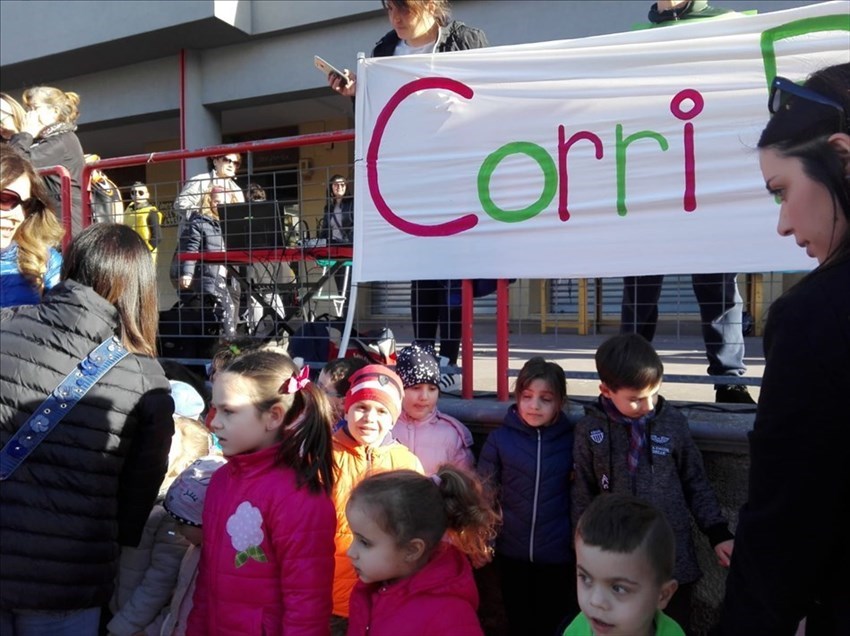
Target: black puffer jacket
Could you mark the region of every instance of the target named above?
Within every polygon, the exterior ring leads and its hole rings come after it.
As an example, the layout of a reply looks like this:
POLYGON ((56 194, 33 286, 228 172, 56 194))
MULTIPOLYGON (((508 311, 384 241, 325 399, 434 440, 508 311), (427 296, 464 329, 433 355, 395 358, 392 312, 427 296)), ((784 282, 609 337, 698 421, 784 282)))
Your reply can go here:
MULTIPOLYGON (((179 241, 178 254, 224 252, 226 249, 220 221, 194 210, 183 228, 179 241)), ((184 261, 179 264, 179 276, 193 276, 191 290, 196 293, 218 295, 216 284, 218 279, 224 278, 223 266, 216 264, 205 264, 202 257, 197 261, 184 261)))
MULTIPOLYGON (((121 544, 137 545, 165 472, 173 427, 173 402, 167 380, 157 360, 130 354, 113 367, 50 433, 0 489, 0 609, 65 610, 91 608, 109 602, 121 544)), ((90 288, 67 280, 49 291, 40 305, 20 307, 4 315, 0 327, 0 444, 5 444, 43 400, 89 351, 118 330, 118 316, 114 307, 90 288)))

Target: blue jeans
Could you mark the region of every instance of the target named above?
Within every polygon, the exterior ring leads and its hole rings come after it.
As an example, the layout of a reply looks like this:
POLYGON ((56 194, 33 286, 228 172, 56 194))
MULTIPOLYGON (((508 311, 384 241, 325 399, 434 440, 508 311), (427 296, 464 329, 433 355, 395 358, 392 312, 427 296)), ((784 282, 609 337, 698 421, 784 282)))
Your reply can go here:
MULTIPOLYGON (((692 283, 694 291, 700 309, 702 331, 708 363, 708 374, 714 376, 742 376, 746 370, 744 363, 743 312, 743 303, 737 287, 737 274, 731 273, 716 274, 692 274, 692 283)), ((658 317, 658 304, 664 275, 649 275, 636 277, 624 277, 623 298, 621 310, 621 333, 638 333, 651 342, 655 333, 658 317)))
POLYGON ((5 610, 0 611, 0 635, 5 636, 98 636, 101 609, 96 607, 79 610, 57 611, 5 610))

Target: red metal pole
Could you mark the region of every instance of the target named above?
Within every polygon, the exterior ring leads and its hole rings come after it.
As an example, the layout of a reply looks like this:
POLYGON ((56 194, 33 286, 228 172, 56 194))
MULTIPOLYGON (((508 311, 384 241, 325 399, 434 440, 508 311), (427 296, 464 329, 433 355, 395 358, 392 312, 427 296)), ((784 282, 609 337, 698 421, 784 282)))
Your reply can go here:
POLYGON ((472 280, 464 279, 462 283, 462 325, 461 329, 462 355, 461 398, 466 399, 472 399, 473 395, 473 315, 474 305, 472 280))
MULTIPOLYGON (((179 109, 180 149, 186 149, 186 110, 185 106, 186 100, 186 80, 185 57, 185 49, 181 49, 179 55, 179 109)), ((186 181, 186 164, 185 159, 181 161, 181 183, 186 181)))
MULTIPOLYGON (((61 218, 63 226, 66 230, 62 244, 63 250, 67 247, 71 240, 72 217, 71 198, 71 176, 68 170, 64 166, 58 165, 38 170, 41 175, 55 174, 60 177, 61 218)), ((84 195, 82 197, 82 205, 83 229, 88 225, 85 221, 87 213, 89 214, 90 207, 88 198, 84 195)), ((82 186, 82 193, 87 192, 87 181, 84 177, 82 186)))
POLYGON ((509 356, 509 285, 507 279, 498 279, 497 284, 497 354, 496 361, 497 383, 497 398, 500 402, 509 400, 508 376, 509 356))

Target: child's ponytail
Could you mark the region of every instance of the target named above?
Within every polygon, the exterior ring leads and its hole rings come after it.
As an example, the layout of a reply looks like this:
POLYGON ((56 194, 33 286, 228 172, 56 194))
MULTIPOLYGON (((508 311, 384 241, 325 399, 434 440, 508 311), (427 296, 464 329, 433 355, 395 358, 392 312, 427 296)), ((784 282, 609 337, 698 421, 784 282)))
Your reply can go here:
POLYGON ((295 393, 292 407, 285 415, 282 430, 283 437, 278 456, 280 462, 292 467, 297 473, 299 486, 305 485, 313 492, 323 491, 330 496, 334 483, 334 462, 332 452, 331 432, 333 420, 332 409, 325 393, 314 383, 308 380, 295 393))
POLYGON ((267 411, 277 404, 283 407, 284 414, 280 432, 281 445, 277 458, 278 462, 290 467, 296 472, 298 487, 305 486, 312 492, 324 492, 330 496, 334 483, 334 466, 331 442, 332 410, 325 393, 308 379, 309 369, 299 370, 290 357, 280 352, 268 350, 250 350, 234 358, 223 371, 240 375, 253 381, 252 385, 256 407, 261 411, 267 411))
POLYGON ((484 566, 492 557, 492 545, 501 516, 495 508, 494 500, 491 494, 476 476, 451 464, 443 464, 431 478, 437 486, 442 497, 448 527, 452 535, 452 543, 467 555, 475 567, 484 566))

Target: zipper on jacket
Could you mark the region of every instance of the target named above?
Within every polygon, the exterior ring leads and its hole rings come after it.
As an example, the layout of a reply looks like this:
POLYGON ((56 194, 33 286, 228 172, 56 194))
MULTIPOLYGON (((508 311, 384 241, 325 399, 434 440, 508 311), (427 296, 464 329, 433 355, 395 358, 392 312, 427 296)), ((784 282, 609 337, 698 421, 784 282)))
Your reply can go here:
POLYGON ((536 428, 537 438, 537 445, 536 468, 534 493, 533 502, 531 528, 529 546, 529 562, 534 563, 534 541, 539 493, 541 466, 541 461, 542 441, 541 430, 536 428))

